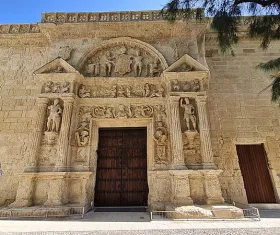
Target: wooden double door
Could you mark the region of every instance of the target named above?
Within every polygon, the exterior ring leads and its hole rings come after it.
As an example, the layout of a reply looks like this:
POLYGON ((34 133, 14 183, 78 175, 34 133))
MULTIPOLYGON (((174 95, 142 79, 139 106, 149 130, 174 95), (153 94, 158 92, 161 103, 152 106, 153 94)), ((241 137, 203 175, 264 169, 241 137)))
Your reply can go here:
POLYGON ((276 200, 272 183, 269 171, 266 153, 263 144, 257 145, 237 145, 237 150, 241 172, 243 177, 244 184, 247 196, 248 203, 275 203, 276 200))
POLYGON ((147 206, 148 194, 147 171, 147 132, 146 128, 115 128, 113 129, 99 129, 99 141, 97 155, 98 153, 95 193, 95 207, 109 207, 132 206, 147 206))

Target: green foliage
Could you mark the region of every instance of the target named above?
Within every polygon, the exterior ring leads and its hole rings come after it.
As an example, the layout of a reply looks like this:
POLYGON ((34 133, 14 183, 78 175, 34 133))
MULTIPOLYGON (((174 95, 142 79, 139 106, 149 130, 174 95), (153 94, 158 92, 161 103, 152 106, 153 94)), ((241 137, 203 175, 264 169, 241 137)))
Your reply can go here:
MULTIPOLYGON (((169 0, 162 10, 163 16, 168 20, 172 22, 179 18, 187 20, 195 18, 201 20, 203 7, 206 15, 212 17, 211 27, 217 32, 217 39, 222 53, 230 52, 233 54, 232 46, 238 42, 238 27, 243 19, 241 16, 247 15, 246 20, 249 28, 248 33, 250 37, 259 39, 261 40, 260 47, 265 50, 273 40, 280 40, 280 0, 169 0)), ((280 58, 278 58, 267 62, 260 64, 256 67, 265 71, 280 70, 280 58)), ((274 78, 272 85, 272 101, 280 101, 280 74, 274 78)))

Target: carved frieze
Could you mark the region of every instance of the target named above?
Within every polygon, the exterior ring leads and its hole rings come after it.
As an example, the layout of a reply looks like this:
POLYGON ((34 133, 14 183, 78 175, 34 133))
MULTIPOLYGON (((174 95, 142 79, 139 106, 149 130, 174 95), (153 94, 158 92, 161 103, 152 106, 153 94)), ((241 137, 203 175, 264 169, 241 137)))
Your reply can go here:
POLYGON ((175 79, 171 81, 171 91, 176 92, 196 92, 201 91, 201 88, 200 81, 197 79, 190 81, 179 81, 176 79, 175 79))
POLYGON ((156 58, 143 49, 135 47, 130 46, 123 43, 123 45, 116 46, 112 46, 108 48, 101 49, 91 56, 84 65, 82 69, 82 73, 86 76, 93 77, 91 76, 110 77, 155 77, 159 76, 163 70, 163 66, 160 62, 158 58, 156 58))
POLYGON ((71 84, 68 82, 61 83, 59 82, 53 83, 55 82, 49 81, 44 84, 43 93, 68 93, 70 92, 71 84))
POLYGON ((91 88, 92 89, 86 87, 85 85, 81 85, 81 86, 78 93, 80 98, 115 98, 122 97, 127 98, 148 97, 146 98, 164 97, 166 96, 166 92, 164 87, 161 85, 157 85, 149 83, 147 83, 143 85, 121 85, 113 84, 111 87, 100 85, 95 86, 91 88))

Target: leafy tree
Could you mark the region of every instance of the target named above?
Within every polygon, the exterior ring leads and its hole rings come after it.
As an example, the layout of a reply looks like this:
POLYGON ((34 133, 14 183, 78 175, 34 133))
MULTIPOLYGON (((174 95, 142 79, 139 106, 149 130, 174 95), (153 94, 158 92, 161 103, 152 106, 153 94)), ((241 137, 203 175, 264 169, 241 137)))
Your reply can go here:
MULTIPOLYGON (((247 15, 246 20, 248 24, 248 35, 252 38, 257 38, 261 40, 261 48, 266 49, 272 40, 280 40, 280 0, 169 0, 162 10, 163 16, 170 21, 175 21, 178 17, 186 20, 192 18, 195 14, 196 20, 202 20, 205 12, 207 16, 212 17, 211 26, 217 33, 217 37, 220 48, 223 53, 225 53, 229 51, 233 53, 232 46, 237 43, 239 39, 238 32, 238 27, 244 18, 240 16, 247 15)), ((267 71, 280 71, 280 57, 265 63, 260 63, 257 68, 267 71)), ((271 85, 272 89, 272 101, 280 101, 280 72, 275 76, 273 76, 274 79, 271 85)))

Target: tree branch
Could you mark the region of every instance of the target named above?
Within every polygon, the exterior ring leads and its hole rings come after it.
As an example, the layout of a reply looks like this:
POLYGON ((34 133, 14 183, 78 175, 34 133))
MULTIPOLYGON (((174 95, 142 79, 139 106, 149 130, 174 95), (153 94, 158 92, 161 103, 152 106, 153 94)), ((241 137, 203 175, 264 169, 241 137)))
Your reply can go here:
POLYGON ((261 5, 263 7, 269 6, 275 3, 279 3, 279 0, 235 0, 235 3, 233 4, 239 5, 237 4, 248 3, 255 3, 261 5))

